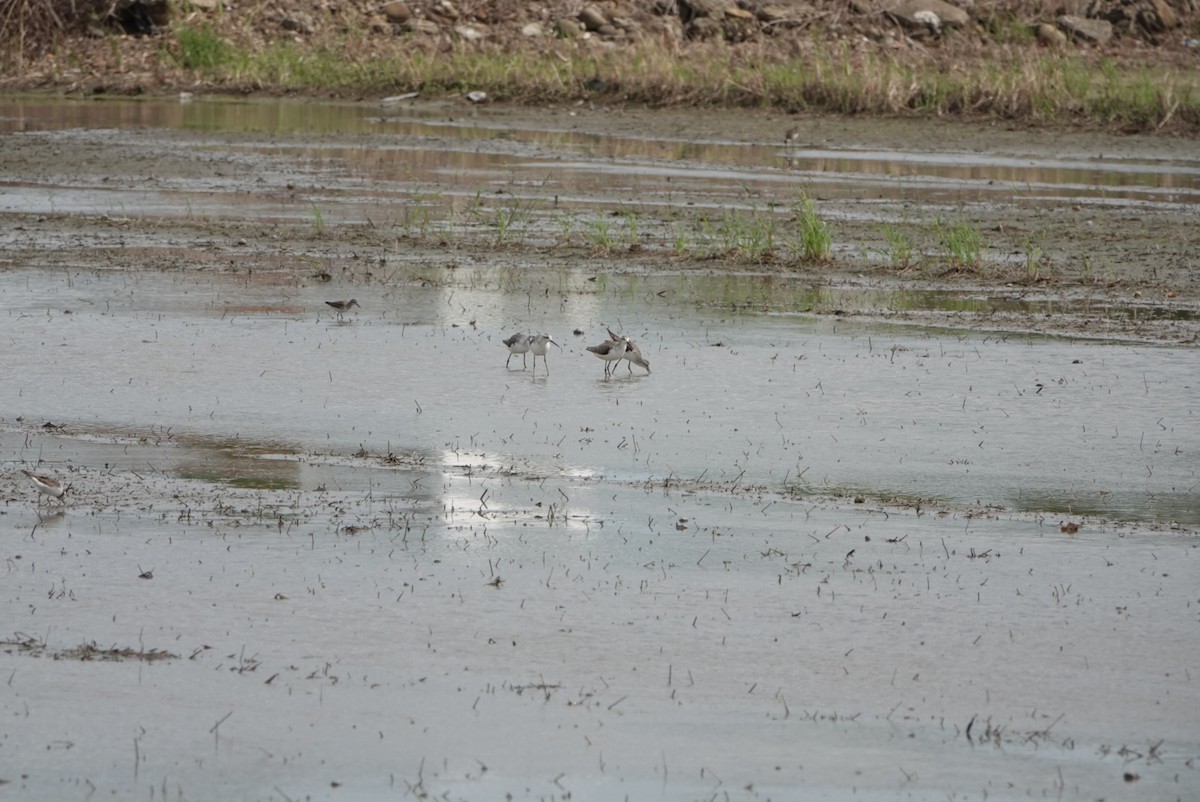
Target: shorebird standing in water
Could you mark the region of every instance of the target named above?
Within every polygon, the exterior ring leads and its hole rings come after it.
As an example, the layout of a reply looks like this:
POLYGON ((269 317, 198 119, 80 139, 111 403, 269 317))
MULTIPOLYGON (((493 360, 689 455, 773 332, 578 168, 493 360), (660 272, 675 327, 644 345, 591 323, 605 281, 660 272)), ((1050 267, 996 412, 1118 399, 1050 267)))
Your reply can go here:
POLYGON ((530 349, 530 337, 522 332, 519 332, 502 341, 509 351, 508 359, 506 359, 506 367, 507 369, 512 356, 518 354, 522 355, 523 361, 523 370, 527 365, 526 356, 530 349))
POLYGON ((357 306, 361 308, 357 300, 352 298, 348 300, 326 301, 325 303, 337 311, 339 320, 341 320, 343 313, 348 311, 353 307, 357 306))
POLYGON ((533 370, 536 374, 536 361, 538 356, 543 357, 543 362, 546 368, 546 372, 548 375, 548 364, 546 360, 546 356, 549 344, 553 344, 561 348, 551 335, 545 334, 538 334, 529 338, 529 350, 533 354, 534 360, 533 370))
POLYGON ((22 468, 22 472, 26 474, 34 484, 39 493, 38 503, 40 504, 40 495, 45 495, 57 499, 61 504, 65 505, 65 501, 64 497, 70 488, 70 485, 65 486, 58 480, 46 475, 35 474, 22 468))
POLYGON ((606 378, 610 376, 613 366, 623 358, 629 342, 623 338, 619 340, 608 340, 596 346, 589 346, 586 350, 594 354, 599 358, 605 361, 604 373, 606 378))
POLYGON ((649 373, 651 372, 649 361, 644 358, 640 349, 634 342, 627 337, 620 336, 611 331, 611 329, 607 329, 611 341, 625 340, 626 345, 626 349, 622 357, 627 363, 629 373, 632 373, 632 364, 636 364, 643 368, 649 373))

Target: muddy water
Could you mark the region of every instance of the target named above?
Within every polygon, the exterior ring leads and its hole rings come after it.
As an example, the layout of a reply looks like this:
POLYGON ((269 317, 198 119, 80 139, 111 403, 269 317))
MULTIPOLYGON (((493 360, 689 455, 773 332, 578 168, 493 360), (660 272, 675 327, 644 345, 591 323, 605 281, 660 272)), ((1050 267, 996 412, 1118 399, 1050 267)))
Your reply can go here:
POLYGON ((545 475, 595 475, 626 482, 689 480, 762 485, 773 492, 872 496, 957 505, 981 503, 1057 516, 1082 515, 1195 523, 1200 428, 1195 409, 1195 354, 1187 349, 913 328, 750 311, 759 281, 729 277, 610 279, 601 283, 567 272, 545 280, 545 292, 497 293, 495 273, 469 270, 424 271, 437 287, 408 286, 358 292, 362 307, 340 320, 323 302, 328 291, 261 281, 148 274, 8 271, 0 279, 8 313, 6 370, 23 377, 0 390, 0 405, 29 421, 70 422, 72 430, 138 432, 153 427, 215 438, 241 438, 253 449, 272 443, 287 453, 420 453, 437 462, 501 465, 545 475), (622 365, 610 380, 587 347, 602 341, 609 326, 633 337, 651 364, 652 375, 622 365), (512 360, 499 340, 521 328, 554 333, 561 344, 544 361, 512 360))
POLYGON ((0 211, 16 223, 0 234, 0 495, 0 713, 0 777, 24 799, 147 795, 152 798, 743 799, 1189 799, 1197 795, 1197 503, 1196 348, 1124 338, 1048 336, 987 324, 1006 315, 1061 316, 1081 305, 1110 319, 1194 315, 1188 304, 882 287, 733 269, 624 269, 619 256, 582 260, 502 247, 429 253, 410 246, 421 208, 461 215, 429 224, 495 235, 499 200, 462 211, 488 190, 540 203, 514 238, 553 242, 559 207, 762 208, 796 174, 857 202, 832 208, 841 218, 904 216, 882 200, 903 196, 937 210, 1024 194, 1035 209, 1061 201, 1165 215, 1195 204, 1196 159, 1157 151, 1118 159, 1029 149, 974 157, 962 146, 931 153, 872 139, 843 144, 819 121, 795 153, 762 139, 577 130, 571 113, 540 127, 507 112, 285 103, 70 102, 36 99, 0 103, 0 123, 31 148, 0 188, 0 211), (636 339, 652 374, 620 367, 611 379, 587 350, 612 328, 636 339), (552 332, 561 345, 533 370, 499 344, 515 330, 552 332), (19 468, 36 466, 71 483, 68 505, 39 505, 19 468), (323 301, 351 297, 363 306, 340 319, 323 301), (348 225, 395 232, 387 248, 348 225))

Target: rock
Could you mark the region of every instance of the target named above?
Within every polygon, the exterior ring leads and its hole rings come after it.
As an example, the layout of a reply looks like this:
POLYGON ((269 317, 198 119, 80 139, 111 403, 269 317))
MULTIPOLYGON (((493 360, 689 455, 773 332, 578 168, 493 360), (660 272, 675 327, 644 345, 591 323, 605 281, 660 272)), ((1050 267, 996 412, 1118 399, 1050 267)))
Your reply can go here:
POLYGON ((1152 33, 1165 31, 1177 27, 1179 23, 1178 14, 1163 0, 1149 0, 1137 13, 1138 22, 1144 29, 1152 33))
POLYGON ((542 38, 545 34, 544 30, 540 24, 536 22, 532 22, 523 26, 520 30, 521 35, 527 38, 542 38))
POLYGON ((560 18, 555 21, 554 27, 555 33, 559 38, 568 39, 578 38, 584 31, 583 25, 578 20, 570 18, 560 18))
POLYGON ((722 31, 721 25, 718 20, 711 17, 700 17, 694 19, 686 26, 686 34, 688 38, 695 39, 705 39, 722 36, 722 31))
POLYGON ((930 13, 938 20, 938 27, 956 28, 966 26, 970 19, 965 11, 942 0, 905 0, 901 4, 887 11, 890 16, 910 28, 930 29, 930 13))
POLYGON ((460 15, 458 11, 452 3, 447 0, 439 0, 430 10, 432 13, 450 20, 457 20, 460 15))
POLYGON ((941 21, 937 14, 929 10, 919 10, 913 15, 913 19, 917 22, 921 23, 931 31, 936 32, 941 30, 941 21))
POLYGON ((1035 34, 1038 41, 1044 46, 1057 48, 1064 47, 1067 43, 1067 36, 1061 31, 1053 25, 1048 23, 1041 23, 1035 27, 1035 34))
POLYGON ((220 0, 188 0, 187 5, 193 8, 204 11, 214 11, 220 8, 222 4, 220 0))
POLYGON ((402 25, 412 18, 413 14, 411 8, 405 3, 398 0, 393 0, 393 2, 386 3, 381 9, 388 21, 394 24, 402 25))
POLYGON ((770 3, 760 6, 756 12, 757 18, 764 23, 774 25, 791 22, 798 22, 816 13, 813 6, 806 2, 797 2, 788 5, 770 3))
POLYGON ((1112 24, 1106 20, 1088 19, 1071 15, 1062 15, 1057 18, 1057 25, 1068 37, 1102 46, 1112 38, 1113 32, 1112 24))
POLYGON ((769 4, 757 7, 756 15, 761 22, 768 23, 776 23, 780 21, 791 17, 791 10, 787 7, 778 5, 769 4))
POLYGON ((606 16, 594 5, 590 5, 583 8, 578 15, 578 19, 588 31, 598 32, 603 27, 610 24, 606 16))
POLYGON ((604 37, 611 38, 619 36, 620 32, 613 24, 605 24, 595 31, 598 34, 604 37))
POLYGON ((869 3, 868 0, 850 0, 850 8, 854 13, 865 16, 875 14, 874 10, 869 3))
POLYGON ((678 7, 680 18, 686 23, 703 18, 710 18, 719 20, 723 18, 728 7, 733 5, 732 0, 678 0, 678 7))
POLYGON ((464 41, 471 42, 476 42, 481 41, 484 37, 483 32, 471 26, 464 25, 460 25, 453 28, 455 34, 464 41))
POLYGON ((408 32, 413 33, 432 35, 437 35, 442 31, 439 25, 431 20, 417 17, 409 20, 404 27, 408 32))
POLYGON ((302 12, 287 15, 280 23, 281 27, 285 30, 303 35, 308 35, 312 33, 314 29, 314 24, 310 16, 302 12))

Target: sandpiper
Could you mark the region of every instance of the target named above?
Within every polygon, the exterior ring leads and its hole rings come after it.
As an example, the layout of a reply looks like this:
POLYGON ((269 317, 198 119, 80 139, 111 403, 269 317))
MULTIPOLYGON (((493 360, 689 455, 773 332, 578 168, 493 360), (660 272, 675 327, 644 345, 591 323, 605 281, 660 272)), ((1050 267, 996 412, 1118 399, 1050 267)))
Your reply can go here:
POLYGON ((508 359, 506 359, 506 368, 508 367, 512 356, 516 354, 522 355, 523 361, 523 369, 527 366, 526 355, 530 349, 530 337, 522 332, 519 332, 502 341, 509 351, 508 359))
POLYGON ((605 377, 611 376, 612 367, 623 358, 629 342, 623 338, 619 340, 608 340, 596 346, 589 346, 586 350, 593 353, 599 358, 605 361, 605 377))
POLYGON ((22 472, 26 474, 32 481, 40 494, 48 496, 59 500, 61 504, 65 504, 64 496, 70 488, 70 485, 65 486, 55 478, 45 475, 35 474, 22 468, 22 472))
POLYGON ((348 300, 326 301, 325 303, 337 311, 339 320, 341 319, 343 313, 349 311, 351 308, 357 306, 361 309, 361 306, 354 298, 348 300))
POLYGON ((643 368, 649 373, 651 372, 649 362, 644 358, 640 349, 633 341, 628 338, 615 334, 611 329, 607 329, 611 341, 624 340, 627 346, 622 358, 627 361, 628 372, 632 373, 632 364, 636 364, 643 368))
POLYGON ((551 335, 545 334, 538 334, 529 338, 529 349, 534 357, 534 364, 533 369, 536 374, 536 360, 539 355, 543 358, 543 362, 546 367, 546 372, 548 375, 548 364, 546 360, 546 356, 549 344, 553 344, 561 348, 551 335))
POLYGON ((787 130, 784 135, 784 141, 786 147, 794 144, 799 140, 801 134, 801 130, 797 125, 787 130))

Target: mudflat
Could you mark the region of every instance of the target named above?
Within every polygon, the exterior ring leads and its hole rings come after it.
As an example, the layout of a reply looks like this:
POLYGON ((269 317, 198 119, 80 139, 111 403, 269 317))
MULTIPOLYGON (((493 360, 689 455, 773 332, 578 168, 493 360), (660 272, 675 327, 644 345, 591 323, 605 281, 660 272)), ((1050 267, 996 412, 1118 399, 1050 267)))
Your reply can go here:
POLYGON ((0 401, 0 677, 0 781, 26 799, 98 796, 200 799, 943 799, 1192 799, 1197 789, 1195 589, 1197 513, 1195 155, 1169 140, 770 115, 438 103, 29 98, 0 101, 0 295, 3 299, 0 401), (612 330, 636 341, 650 366, 605 368, 588 350, 612 330), (531 366, 501 344, 514 332, 550 332, 562 346, 531 366), (829 254, 809 259, 800 236, 809 211, 831 232, 829 254), (20 468, 53 476, 69 488, 61 501, 41 496, 20 468))

